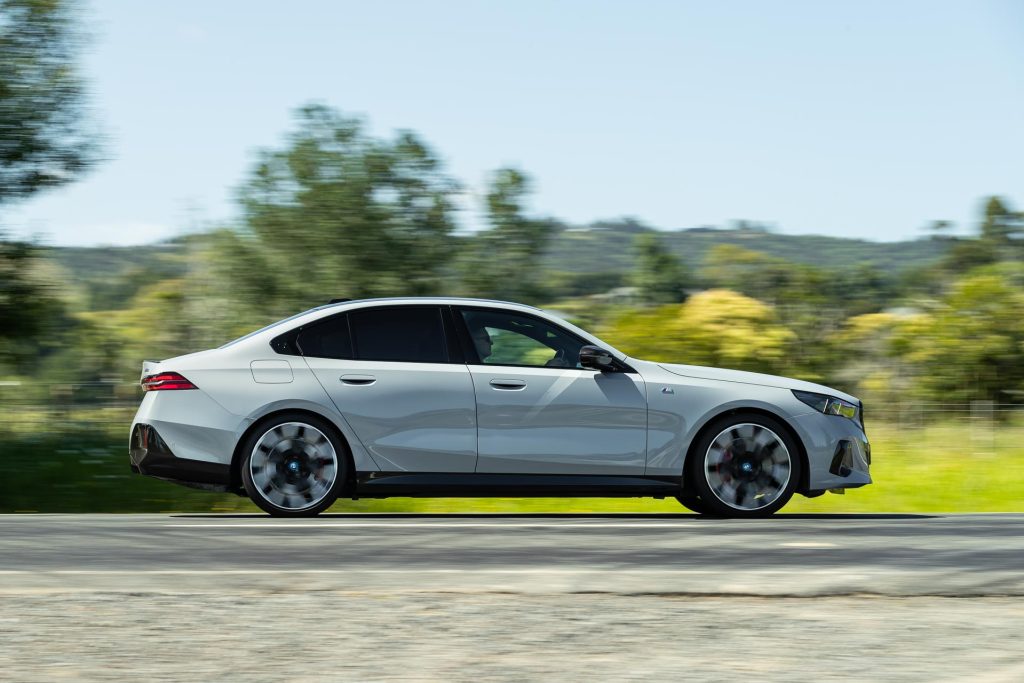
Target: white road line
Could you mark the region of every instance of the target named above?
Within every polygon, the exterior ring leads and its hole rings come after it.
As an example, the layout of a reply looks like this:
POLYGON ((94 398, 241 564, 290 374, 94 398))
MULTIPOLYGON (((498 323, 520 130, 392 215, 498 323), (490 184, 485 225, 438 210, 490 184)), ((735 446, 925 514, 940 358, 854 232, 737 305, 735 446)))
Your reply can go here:
POLYGON ((779 544, 780 547, 793 548, 818 549, 835 548, 839 546, 835 543, 821 542, 785 542, 779 544))
POLYGON ((175 528, 337 528, 341 529, 352 528, 491 528, 495 529, 510 528, 691 528, 698 524, 674 523, 637 524, 629 523, 560 524, 556 523, 535 522, 507 524, 463 522, 308 522, 303 524, 255 522, 247 524, 164 524, 164 526, 175 528))

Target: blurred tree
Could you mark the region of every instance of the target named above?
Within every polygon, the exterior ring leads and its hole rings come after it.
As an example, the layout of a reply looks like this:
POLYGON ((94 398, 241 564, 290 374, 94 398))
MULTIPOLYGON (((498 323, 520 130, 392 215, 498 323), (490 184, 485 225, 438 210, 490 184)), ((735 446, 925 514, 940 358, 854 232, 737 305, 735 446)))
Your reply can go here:
POLYGON ((40 263, 38 247, 28 242, 6 240, 0 232, 0 363, 16 371, 38 353, 37 343, 55 323, 62 313, 62 306, 38 271, 40 263))
POLYGON ((955 226, 953 222, 946 220, 934 220, 926 227, 930 234, 930 239, 942 241, 950 238, 950 234, 955 226))
POLYGON ((912 311, 864 313, 847 319, 840 330, 827 341, 833 365, 831 374, 835 379, 835 385, 844 387, 870 403, 896 405, 910 396, 914 385, 913 374, 905 360, 906 351, 894 339, 894 335, 901 335, 904 327, 916 324, 921 315, 912 311))
POLYGON ((0 0, 0 205, 70 181, 86 170, 96 157, 96 134, 84 125, 84 87, 74 64, 82 38, 75 28, 76 15, 72 3, 60 0, 0 0))
POLYGON ((985 206, 983 220, 980 227, 980 233, 981 239, 999 246, 1009 245, 1013 239, 1021 236, 1023 224, 1020 215, 1010 210, 1001 198, 994 196, 988 199, 985 206))
POLYGON ((391 141, 369 137, 360 122, 323 105, 312 104, 297 111, 298 126, 283 150, 265 151, 240 192, 246 229, 231 244, 234 273, 249 269, 248 280, 256 280, 261 308, 276 315, 337 297, 438 294, 444 289, 444 269, 454 247, 452 198, 458 186, 442 172, 440 160, 412 133, 404 131, 391 141))
POLYGON ((468 295, 538 304, 546 295, 546 290, 541 281, 541 257, 551 237, 558 228, 553 221, 526 217, 523 205, 531 187, 527 176, 516 169, 504 168, 494 172, 486 198, 487 216, 490 227, 474 235, 460 267, 463 284, 468 295))
POLYGON ((686 289, 689 284, 685 270, 679 260, 663 244, 659 237, 652 233, 641 233, 634 239, 634 247, 637 253, 635 270, 632 275, 631 284, 639 290, 639 296, 642 301, 652 304, 665 304, 682 302, 686 297, 686 289))
POLYGON ((613 270, 605 271, 573 272, 569 271, 552 270, 546 273, 548 294, 553 298, 589 296, 598 293, 606 292, 626 285, 627 277, 625 273, 613 270))
POLYGON ((932 401, 959 402, 981 399, 1005 401, 1008 395, 1004 392, 1024 390, 1024 290, 999 272, 985 272, 970 275, 956 282, 947 296, 926 314, 913 317, 900 327, 893 339, 891 352, 909 362, 915 370, 916 378, 914 385, 917 392, 932 401))
POLYGON ((958 241, 949 252, 944 263, 946 274, 961 275, 972 269, 999 261, 1014 260, 1021 260, 1024 249, 1024 213, 1012 211, 1004 200, 993 195, 986 201, 977 238, 958 241))
POLYGON ((694 294, 684 304, 668 305, 651 310, 632 311, 620 316, 604 331, 605 338, 628 354, 650 360, 697 365, 705 365, 764 372, 779 372, 787 370, 787 350, 795 335, 777 320, 775 311, 765 303, 732 291, 717 289, 694 294))
POLYGON ((814 273, 813 269, 790 262, 784 259, 730 244, 721 244, 711 248, 705 257, 700 273, 701 279, 712 287, 725 288, 774 304, 792 295, 795 289, 798 298, 822 298, 823 294, 816 288, 800 289, 800 278, 806 279, 814 273))

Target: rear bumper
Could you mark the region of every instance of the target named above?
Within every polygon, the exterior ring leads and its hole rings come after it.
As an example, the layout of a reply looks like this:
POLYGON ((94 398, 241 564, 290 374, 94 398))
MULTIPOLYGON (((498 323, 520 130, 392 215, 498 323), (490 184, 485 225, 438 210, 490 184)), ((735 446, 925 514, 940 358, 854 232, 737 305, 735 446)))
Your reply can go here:
POLYGON ((133 427, 130 439, 129 455, 131 470, 136 473, 169 481, 194 488, 215 491, 233 491, 230 466, 226 464, 195 460, 177 457, 153 426, 143 423, 136 423, 133 427))

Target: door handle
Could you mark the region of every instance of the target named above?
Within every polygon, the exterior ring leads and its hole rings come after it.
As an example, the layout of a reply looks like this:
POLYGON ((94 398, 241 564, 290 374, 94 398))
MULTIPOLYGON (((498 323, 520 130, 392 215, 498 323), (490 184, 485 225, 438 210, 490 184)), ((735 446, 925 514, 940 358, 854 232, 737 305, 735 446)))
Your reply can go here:
POLYGON ((514 379, 492 379, 489 383, 495 390, 510 391, 516 391, 526 389, 527 384, 524 380, 514 379))
POLYGON ((365 386, 374 384, 376 380, 375 376, 365 375, 342 375, 339 380, 347 385, 358 386, 365 386))

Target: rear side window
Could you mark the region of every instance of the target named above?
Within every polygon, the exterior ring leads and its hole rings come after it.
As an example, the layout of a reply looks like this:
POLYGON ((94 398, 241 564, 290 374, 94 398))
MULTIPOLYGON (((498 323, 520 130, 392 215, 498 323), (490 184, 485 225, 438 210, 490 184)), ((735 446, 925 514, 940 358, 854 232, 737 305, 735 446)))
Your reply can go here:
POLYGON ((363 360, 445 363, 449 361, 448 347, 446 342, 440 307, 383 307, 374 309, 355 310, 349 314, 353 348, 356 358, 363 360))
POLYGON ((348 323, 347 315, 337 315, 322 321, 318 321, 302 329, 298 335, 296 343, 303 356, 339 359, 353 359, 353 352, 348 323))

